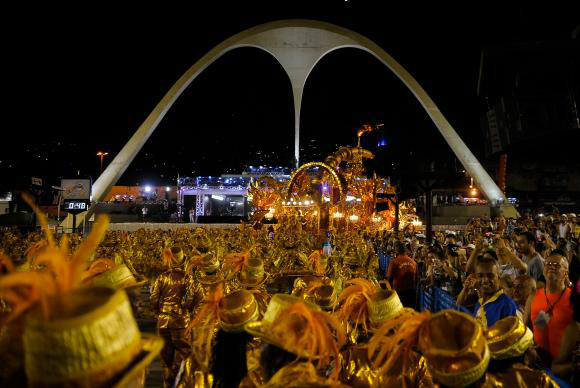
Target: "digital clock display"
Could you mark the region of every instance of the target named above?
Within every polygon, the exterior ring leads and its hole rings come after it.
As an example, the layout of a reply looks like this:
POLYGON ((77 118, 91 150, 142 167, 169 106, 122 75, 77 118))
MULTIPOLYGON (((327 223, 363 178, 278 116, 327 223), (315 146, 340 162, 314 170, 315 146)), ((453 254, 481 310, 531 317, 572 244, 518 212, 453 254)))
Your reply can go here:
POLYGON ((86 210, 86 205, 88 205, 84 202, 66 202, 64 205, 64 209, 67 210, 86 210))

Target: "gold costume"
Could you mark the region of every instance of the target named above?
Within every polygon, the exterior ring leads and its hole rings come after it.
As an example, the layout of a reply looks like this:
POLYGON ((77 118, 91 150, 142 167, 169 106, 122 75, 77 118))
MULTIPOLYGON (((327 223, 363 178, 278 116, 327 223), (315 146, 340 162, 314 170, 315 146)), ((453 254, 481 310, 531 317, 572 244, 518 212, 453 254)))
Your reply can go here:
MULTIPOLYGON (((186 359, 190 353, 190 347, 186 338, 185 329, 190 321, 189 311, 192 307, 194 302, 193 298, 185 299, 187 289, 191 281, 182 268, 174 268, 158 276, 154 284, 151 294, 151 306, 154 313, 158 315, 157 324, 158 333, 165 341, 161 356, 164 373, 164 388, 171 386, 179 370, 182 361, 186 359)), ((193 293, 188 295, 193 297, 193 293)))
POLYGON ((533 345, 533 334, 529 328, 517 317, 511 316, 502 319, 498 321, 485 332, 492 359, 499 363, 504 363, 508 368, 497 373, 488 373, 484 387, 510 387, 514 386, 530 388, 557 387, 556 382, 543 371, 531 369, 520 363, 515 363, 509 366, 513 360, 516 360, 525 354, 529 347, 533 345))
POLYGON ((550 377, 545 373, 539 370, 534 370, 522 364, 515 364, 505 372, 494 374, 487 373, 485 381, 482 385, 482 388, 508 388, 512 387, 535 388, 556 388, 560 386, 550 377))
POLYGON ((347 388, 350 386, 342 384, 338 381, 325 378, 319 375, 312 363, 305 362, 301 362, 288 365, 280 369, 275 374, 266 384, 262 385, 262 388, 347 388))
POLYGON ((434 386, 430 373, 428 371, 426 361, 422 356, 415 352, 411 351, 408 359, 409 368, 404 372, 402 358, 388 371, 384 375, 379 375, 378 370, 373 367, 368 357, 368 347, 365 343, 360 345, 354 345, 342 352, 342 364, 341 381, 355 388, 415 388, 429 388, 434 386))
POLYGON ((190 277, 186 275, 184 270, 180 268, 174 268, 160 275, 156 280, 153 286, 150 297, 152 310, 158 315, 158 329, 185 329, 189 323, 190 319, 188 310, 193 303, 193 293, 188 300, 184 300, 185 295, 191 281, 190 277))

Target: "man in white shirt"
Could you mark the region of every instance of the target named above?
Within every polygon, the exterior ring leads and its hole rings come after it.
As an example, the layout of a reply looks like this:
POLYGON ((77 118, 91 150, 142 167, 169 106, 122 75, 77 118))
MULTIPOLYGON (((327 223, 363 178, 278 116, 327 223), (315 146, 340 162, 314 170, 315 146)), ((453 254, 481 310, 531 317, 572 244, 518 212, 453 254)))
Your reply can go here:
POLYGON ((559 221, 558 228, 558 234, 559 238, 566 239, 570 233, 570 226, 568 222, 568 217, 564 213, 559 221))

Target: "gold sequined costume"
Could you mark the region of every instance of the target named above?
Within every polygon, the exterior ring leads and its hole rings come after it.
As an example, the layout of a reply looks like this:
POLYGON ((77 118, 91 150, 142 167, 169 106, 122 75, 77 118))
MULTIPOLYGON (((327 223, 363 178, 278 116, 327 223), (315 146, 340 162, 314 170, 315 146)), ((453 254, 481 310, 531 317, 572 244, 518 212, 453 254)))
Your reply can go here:
POLYGON ((161 354, 162 363, 164 370, 164 387, 170 387, 178 372, 181 362, 190 354, 190 347, 185 335, 185 329, 190 321, 189 311, 194 302, 192 298, 185 298, 191 280, 184 270, 178 267, 174 267, 157 278, 153 286, 151 294, 151 308, 158 315, 157 328, 159 335, 166 341, 161 354))

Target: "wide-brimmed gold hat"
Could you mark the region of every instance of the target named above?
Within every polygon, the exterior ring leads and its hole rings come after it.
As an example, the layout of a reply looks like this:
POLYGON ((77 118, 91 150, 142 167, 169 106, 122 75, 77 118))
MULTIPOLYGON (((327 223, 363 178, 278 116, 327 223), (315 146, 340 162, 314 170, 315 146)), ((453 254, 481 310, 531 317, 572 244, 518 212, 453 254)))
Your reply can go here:
POLYGON ((378 289, 373 298, 367 301, 370 322, 374 325, 379 325, 387 321, 395 318, 407 311, 413 311, 413 309, 405 308, 402 304, 396 291, 389 289, 378 289))
POLYGON ((516 357, 523 355, 526 351, 533 343, 533 333, 517 316, 509 316, 498 321, 485 332, 492 359, 500 359, 498 360, 516 357))
POLYGON ((219 303, 219 311, 220 327, 227 332, 243 332, 246 324, 257 320, 259 314, 257 302, 253 294, 246 290, 239 290, 226 295, 219 303))
POLYGON ((128 267, 124 264, 115 267, 94 277, 90 280, 90 284, 94 286, 117 288, 132 288, 141 286, 147 283, 148 280, 138 281, 128 267))
POLYGON ((207 273, 211 273, 217 271, 219 268, 219 262, 216 256, 210 253, 204 255, 203 256, 199 264, 199 268, 204 272, 207 273))
POLYGON ((26 320, 23 340, 25 351, 25 370, 30 387, 125 387, 142 378, 144 369, 160 351, 164 341, 158 337, 141 334, 134 319, 128 297, 124 291, 105 287, 80 288, 79 289, 48 299, 48 307, 55 318, 51 320, 44 320, 40 306, 31 311, 26 320))
POLYGON ((221 273, 217 273, 217 274, 199 276, 198 279, 201 285, 207 287, 214 287, 218 285, 219 284, 223 283, 224 279, 221 273))
MULTIPOLYGON (((260 338, 265 342, 272 344, 289 351, 295 353, 284 344, 284 339, 277 335, 272 331, 272 327, 281 316, 282 311, 291 305, 298 303, 302 303, 310 309, 317 311, 321 310, 319 306, 306 301, 303 299, 295 296, 284 294, 275 294, 272 297, 261 321, 258 321, 249 323, 245 326, 245 330, 249 333, 260 338)), ((305 351, 298 351, 297 354, 302 355, 305 351)))
POLYGON ((238 273, 238 280, 241 285, 247 287, 256 287, 264 283, 268 276, 264 270, 264 264, 262 259, 256 258, 250 258, 246 261, 246 265, 244 266, 242 271, 238 273))
MULTIPOLYGON (((317 367, 322 368, 328 366, 333 359, 336 364, 339 358, 338 350, 345 343, 345 336, 342 327, 336 318, 325 312, 321 311, 319 307, 295 296, 283 294, 275 294, 272 298, 262 320, 248 323, 245 327, 246 331, 268 343, 276 346, 300 357, 311 360, 317 360, 317 367)), ((339 368, 334 368, 333 377, 338 377, 339 368)))
POLYGON ((181 264, 183 261, 184 257, 184 253, 181 247, 177 246, 173 246, 170 250, 176 262, 177 263, 181 264))
POLYGON ((338 294, 334 286, 330 285, 323 285, 315 289, 314 294, 314 302, 321 308, 326 311, 332 311, 337 304, 338 300, 338 294))
POLYGON ((482 326, 472 316, 453 310, 444 310, 438 313, 433 314, 421 328, 418 341, 419 349, 427 360, 428 367, 435 381, 450 387, 464 387, 477 382, 484 374, 490 361, 490 353, 482 326))
POLYGON ((339 300, 344 302, 339 313, 343 321, 351 321, 358 325, 360 324, 364 330, 373 332, 382 324, 389 320, 394 319, 406 312, 413 312, 413 309, 403 307, 396 291, 388 289, 382 289, 375 283, 363 278, 356 278, 348 281, 348 286, 341 293, 339 300))

